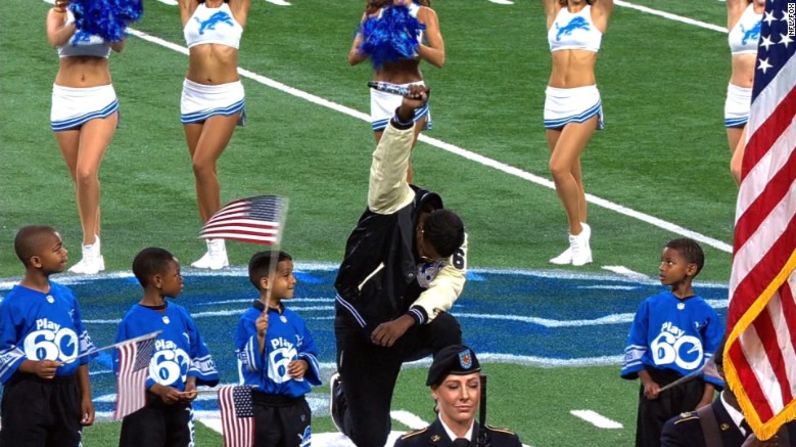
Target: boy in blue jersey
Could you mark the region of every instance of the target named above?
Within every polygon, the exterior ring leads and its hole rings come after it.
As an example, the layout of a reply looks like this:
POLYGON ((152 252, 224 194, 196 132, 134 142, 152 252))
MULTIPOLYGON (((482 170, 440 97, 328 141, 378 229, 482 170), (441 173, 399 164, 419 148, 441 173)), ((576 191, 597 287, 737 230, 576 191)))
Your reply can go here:
MULTIPOLYGON (((132 269, 144 292, 143 298, 126 313, 118 329, 117 342, 156 331, 163 330, 155 342, 154 354, 150 360, 146 382, 146 406, 123 418, 119 447, 186 447, 195 445, 191 402, 197 397, 196 385, 215 386, 219 380, 218 371, 195 323, 186 309, 165 299, 175 298, 182 292, 183 283, 178 260, 167 250, 152 247, 141 250, 134 259, 132 269)), ((118 371, 119 358, 115 356, 115 366, 118 371)))
POLYGON ((716 387, 724 387, 720 379, 705 374, 699 379, 689 381, 660 392, 660 388, 690 373, 697 371, 710 359, 722 340, 724 328, 717 314, 704 299, 694 293, 692 282, 704 265, 704 255, 699 245, 691 239, 682 238, 669 241, 663 249, 659 271, 660 282, 671 289, 645 299, 638 309, 629 333, 621 376, 626 379, 640 378, 641 382, 637 420, 636 446, 659 447, 662 427, 668 419, 683 412, 691 411, 711 403, 716 387))
POLYGON ((260 252, 253 255, 249 263, 249 279, 261 295, 241 317, 238 325, 235 342, 239 371, 243 384, 254 386, 255 447, 268 447, 272 446, 295 447, 309 445, 311 434, 311 411, 304 397, 311 389, 311 385, 321 385, 320 372, 315 346, 310 332, 299 315, 285 307, 282 301, 293 297, 296 280, 294 275, 292 258, 286 252, 260 252))
POLYGON ((68 288, 49 280, 49 275, 64 271, 68 259, 66 249, 59 234, 50 226, 26 226, 19 230, 14 239, 15 252, 25 267, 25 276, 0 303, 0 380, 4 386, 2 400, 0 446, 61 446, 76 447, 81 444, 82 427, 93 424, 95 414, 91 396, 88 367, 89 357, 82 357, 76 361, 76 356, 95 349, 82 323, 80 310, 77 300, 68 288))

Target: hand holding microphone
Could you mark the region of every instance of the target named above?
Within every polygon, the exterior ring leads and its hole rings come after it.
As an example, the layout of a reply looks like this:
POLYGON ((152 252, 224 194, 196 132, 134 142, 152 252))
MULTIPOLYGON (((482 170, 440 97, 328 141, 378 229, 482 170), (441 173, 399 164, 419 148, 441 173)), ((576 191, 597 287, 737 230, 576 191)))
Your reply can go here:
POLYGON ((398 107, 397 112, 398 118, 403 122, 411 121, 414 117, 414 111, 427 103, 430 92, 430 89, 422 85, 412 85, 408 87, 408 93, 404 95, 401 105, 398 107))
POLYGON ((428 97, 430 93, 430 89, 426 86, 417 84, 406 86, 402 86, 385 82, 375 81, 371 81, 367 83, 370 88, 392 94, 398 95, 404 98, 400 106, 397 111, 398 118, 402 121, 408 121, 412 119, 414 115, 414 110, 422 106, 428 101, 428 97))
POLYGON ((386 82, 378 81, 369 81, 367 85, 372 89, 395 95, 402 96, 406 96, 409 92, 409 88, 404 86, 394 84, 386 82))

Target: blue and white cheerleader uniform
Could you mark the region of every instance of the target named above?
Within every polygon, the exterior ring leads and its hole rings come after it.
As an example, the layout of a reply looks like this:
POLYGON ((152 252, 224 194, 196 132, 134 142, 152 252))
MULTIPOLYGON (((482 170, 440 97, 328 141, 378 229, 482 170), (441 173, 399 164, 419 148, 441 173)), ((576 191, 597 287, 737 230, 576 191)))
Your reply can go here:
MULTIPOLYGON (((548 129, 560 129, 569 123, 583 123, 594 116, 598 116, 598 129, 604 129, 603 113, 600 93, 595 85, 572 88, 559 88, 548 86, 545 91, 544 118, 544 127, 548 129)), ((572 13, 565 7, 561 8, 548 32, 548 44, 551 52, 573 49, 595 52, 599 52, 601 45, 602 33, 596 26, 591 17, 591 6, 587 5, 580 12, 572 13)))
MULTIPOLYGON (((243 86, 240 80, 228 83, 215 85, 203 84, 184 79, 181 100, 181 120, 182 124, 202 123, 212 116, 230 116, 240 113, 238 125, 245 125, 245 95, 243 86)), ((195 46, 205 44, 218 44, 238 49, 243 31, 243 27, 236 21, 228 4, 224 2, 219 8, 208 8, 205 3, 200 3, 183 29, 186 43, 189 49, 195 46)))

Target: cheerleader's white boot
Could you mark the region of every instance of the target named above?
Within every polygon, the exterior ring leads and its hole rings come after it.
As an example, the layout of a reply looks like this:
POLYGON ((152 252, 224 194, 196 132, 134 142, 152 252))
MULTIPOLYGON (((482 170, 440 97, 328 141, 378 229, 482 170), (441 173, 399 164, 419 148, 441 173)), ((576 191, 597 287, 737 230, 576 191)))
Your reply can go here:
POLYGON ((104 259, 101 253, 100 237, 95 235, 95 240, 93 244, 85 245, 81 245, 82 259, 77 263, 67 270, 70 272, 76 274, 93 275, 105 270, 104 259))
POLYGON ((572 254, 572 266, 582 266, 592 262, 592 253, 590 247, 591 228, 586 224, 582 222, 582 230, 580 234, 576 235, 569 235, 570 247, 572 254))
POLYGON ((564 252, 548 261, 552 264, 559 265, 568 265, 581 266, 592 262, 592 256, 590 246, 590 239, 591 231, 590 226, 585 223, 581 223, 582 229, 581 233, 577 235, 569 234, 569 241, 570 245, 564 252))
POLYGON ((205 254, 198 260, 192 263, 191 266, 195 268, 202 269, 218 270, 229 266, 228 258, 224 239, 206 239, 207 250, 205 254))

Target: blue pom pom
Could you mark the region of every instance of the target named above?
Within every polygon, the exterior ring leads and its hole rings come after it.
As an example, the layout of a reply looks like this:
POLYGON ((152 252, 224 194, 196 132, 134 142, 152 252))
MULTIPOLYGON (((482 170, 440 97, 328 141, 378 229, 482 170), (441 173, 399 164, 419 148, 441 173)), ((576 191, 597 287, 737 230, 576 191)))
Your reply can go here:
POLYGON ((381 17, 369 17, 361 26, 361 32, 364 40, 358 50, 364 54, 368 55, 374 67, 378 69, 386 63, 409 59, 415 57, 418 44, 418 36, 426 27, 415 18, 411 16, 407 7, 403 6, 391 6, 382 10, 381 17))
POLYGON ((97 35, 110 42, 117 42, 125 39, 125 29, 129 23, 140 19, 143 13, 143 5, 142 0, 71 0, 69 6, 75 17, 75 23, 79 40, 82 36, 97 35))

